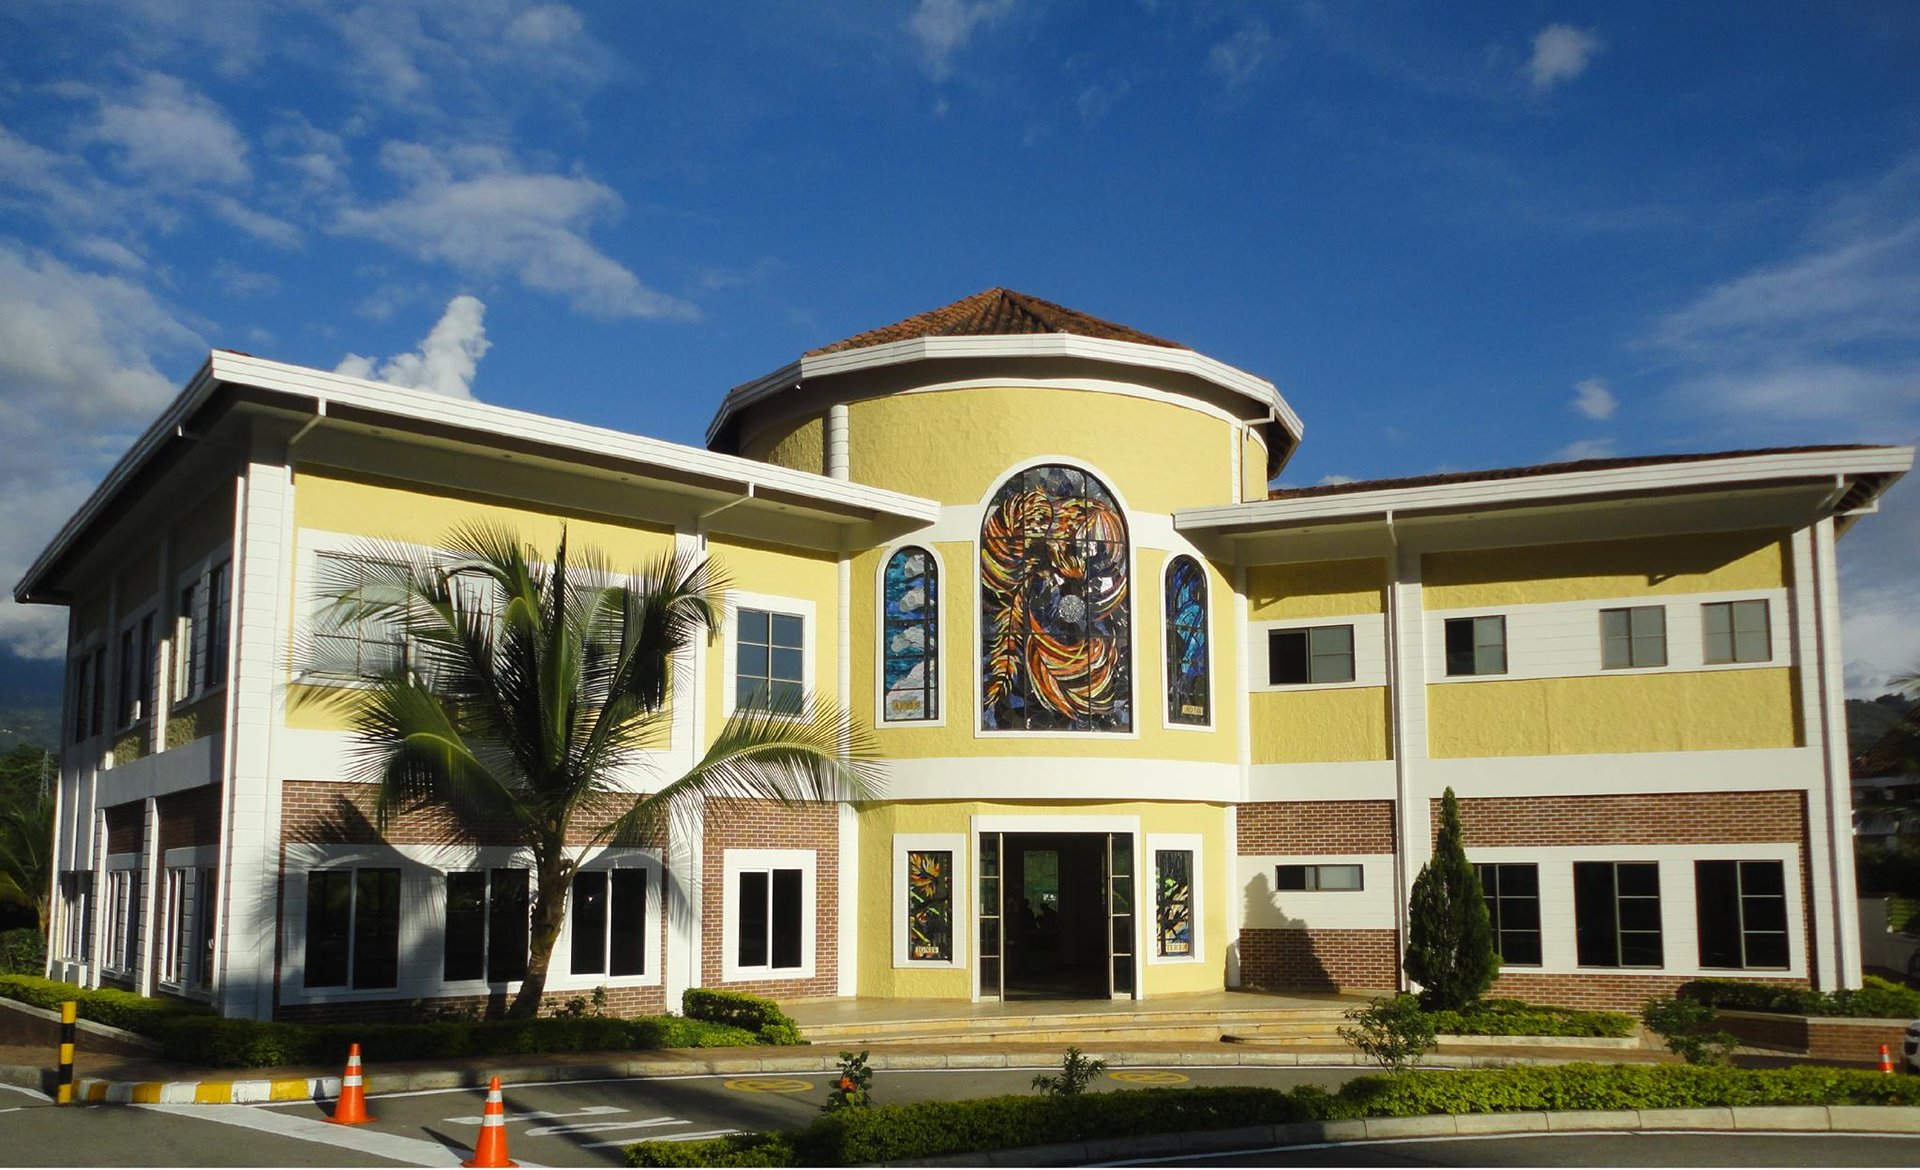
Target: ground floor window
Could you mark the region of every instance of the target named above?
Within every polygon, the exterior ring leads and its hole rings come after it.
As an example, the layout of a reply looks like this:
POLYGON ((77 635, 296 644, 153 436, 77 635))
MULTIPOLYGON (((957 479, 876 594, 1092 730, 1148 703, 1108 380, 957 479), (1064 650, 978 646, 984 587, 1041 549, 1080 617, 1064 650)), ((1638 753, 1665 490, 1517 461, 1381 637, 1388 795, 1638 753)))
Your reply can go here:
POLYGON ((1482 864, 1477 867, 1494 934, 1496 950, 1505 965, 1538 966, 1542 964, 1542 953, 1538 866, 1533 864, 1482 864))
POLYGON ((88 962, 92 956, 93 906, 93 873, 81 871, 66 871, 61 876, 62 899, 64 911, 63 956, 67 961, 88 962))
POLYGON ((191 910, 192 868, 175 867, 165 870, 164 893, 159 907, 160 917, 155 936, 160 945, 159 982, 183 986, 190 965, 191 943, 191 910))
POLYGON ((400 875, 398 868, 320 869, 307 874, 305 987, 314 988, 350 986, 355 989, 396 987, 398 982, 400 875))
POLYGON ((646 972, 649 872, 643 868, 617 868, 609 870, 588 870, 577 873, 572 887, 570 969, 572 975, 638 976, 646 972))
POLYGON ((134 972, 138 965, 140 932, 138 919, 141 899, 142 874, 136 869, 119 869, 108 872, 107 897, 109 907, 108 936, 103 964, 108 969, 126 973, 134 972))
POLYGON ((1364 867, 1359 864, 1282 864, 1276 866, 1275 887, 1277 891, 1359 891, 1364 889, 1364 867))
POLYGON ((210 866, 200 868, 197 875, 196 904, 199 908, 196 918, 194 951, 197 971, 197 985, 205 990, 213 986, 214 964, 214 924, 217 908, 218 869, 210 866))
POLYGON ((1695 882, 1698 919, 1699 964, 1702 968, 1783 969, 1789 966, 1788 921, 1784 866, 1781 861, 1696 861, 1695 882))
POLYGON ((801 978, 812 975, 816 853, 811 850, 728 849, 724 859, 724 974, 729 979, 801 978))
POLYGON ((1658 862, 1575 862, 1573 866, 1577 961, 1583 967, 1662 967, 1663 949, 1658 862))
POLYGON ((1155 849, 1155 953, 1158 957, 1185 958, 1195 955, 1194 879, 1194 851, 1189 849, 1155 849))
POLYGON ((513 982, 525 978, 527 963, 531 874, 526 869, 497 868, 488 870, 450 872, 446 876, 445 948, 443 959, 443 979, 449 983, 484 979, 491 983, 513 982))

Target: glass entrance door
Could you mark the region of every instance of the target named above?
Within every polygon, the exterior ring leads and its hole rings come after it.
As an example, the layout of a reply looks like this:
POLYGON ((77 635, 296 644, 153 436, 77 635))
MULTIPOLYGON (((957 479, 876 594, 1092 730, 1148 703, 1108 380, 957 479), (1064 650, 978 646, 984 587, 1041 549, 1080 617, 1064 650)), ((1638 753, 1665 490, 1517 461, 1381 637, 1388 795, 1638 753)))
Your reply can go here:
POLYGON ((1109 947, 1109 995, 1113 998, 1132 998, 1135 988, 1134 944, 1133 849, 1132 834, 1108 833, 1106 842, 1107 932, 1109 947))
POLYGON ((1004 999, 1003 928, 1002 834, 990 832, 979 834, 977 853, 979 861, 978 906, 979 932, 978 958, 979 998, 1004 999))

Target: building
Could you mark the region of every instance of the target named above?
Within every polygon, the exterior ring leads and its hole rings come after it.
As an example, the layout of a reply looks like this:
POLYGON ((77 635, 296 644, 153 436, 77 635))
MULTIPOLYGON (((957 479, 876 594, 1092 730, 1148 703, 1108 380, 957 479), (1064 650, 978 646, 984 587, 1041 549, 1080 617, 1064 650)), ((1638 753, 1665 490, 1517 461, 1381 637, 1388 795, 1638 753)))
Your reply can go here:
POLYGON ((663 548, 706 549, 736 585, 725 633, 680 673, 658 771, 676 776, 741 696, 799 687, 835 698, 872 726, 889 772, 883 801, 788 811, 721 804, 659 848, 588 855, 548 990, 558 1000, 604 985, 616 1008, 657 1008, 698 984, 795 997, 1161 996, 1229 987, 1378 989, 1397 986, 1406 891, 1430 850, 1439 795, 1456 790, 1507 961, 1497 992, 1551 1003, 1627 1006, 1695 975, 1735 972, 1826 988, 1859 980, 1833 543, 1913 461, 1911 448, 1837 446, 1613 459, 1269 492, 1304 429, 1272 384, 1179 345, 1013 292, 994 290, 815 351, 726 395, 702 449, 217 351, 30 568, 15 597, 69 608, 70 671, 50 973, 61 978, 213 1000, 229 1016, 412 1012, 414 1000, 470 1002, 511 990, 524 957, 526 857, 488 831, 450 840, 446 817, 415 815, 375 832, 367 793, 341 781, 348 742, 339 716, 290 699, 335 687, 395 649, 395 630, 334 628, 335 665, 295 675, 289 640, 311 628, 321 576, 375 537, 430 547, 459 522, 490 518, 548 545, 561 527, 628 564, 663 548))

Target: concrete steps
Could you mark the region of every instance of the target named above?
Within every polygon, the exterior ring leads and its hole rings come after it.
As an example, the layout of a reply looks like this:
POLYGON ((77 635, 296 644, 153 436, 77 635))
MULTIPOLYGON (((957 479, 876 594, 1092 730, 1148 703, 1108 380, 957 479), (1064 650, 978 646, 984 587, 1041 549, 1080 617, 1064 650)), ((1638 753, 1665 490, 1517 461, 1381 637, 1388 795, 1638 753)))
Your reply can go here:
POLYGON ((1068 1044, 1109 1046, 1132 1042, 1188 1041, 1214 1043, 1228 1037, 1299 1047, 1345 1047, 1336 1030, 1346 1023, 1341 1007, 1245 1011, 1172 1011, 1031 1013, 848 1022, 807 1026, 803 1034, 816 1045, 849 1047, 902 1043, 934 1043, 958 1045, 1068 1044))

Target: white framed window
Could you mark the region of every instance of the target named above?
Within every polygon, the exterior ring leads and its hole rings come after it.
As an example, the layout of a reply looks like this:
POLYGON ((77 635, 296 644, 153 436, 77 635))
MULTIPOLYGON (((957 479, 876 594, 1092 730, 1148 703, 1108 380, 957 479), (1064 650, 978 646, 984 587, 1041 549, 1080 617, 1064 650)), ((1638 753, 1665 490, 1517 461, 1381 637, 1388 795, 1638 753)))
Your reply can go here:
POLYGON ((1699 967, 1706 969, 1786 970, 1790 965, 1789 910, 1784 862, 1776 860, 1697 860, 1694 864, 1697 914, 1699 967))
POLYGON ((60 880, 64 915, 63 950, 61 957, 70 961, 86 963, 92 960, 94 907, 94 876, 91 871, 69 871, 62 872, 60 880))
POLYGON ((816 605, 808 600, 734 591, 728 595, 730 612, 723 629, 723 700, 727 714, 741 708, 784 711, 815 690, 814 659, 816 605))
POLYGON ((1445 619, 1444 627, 1445 651, 1445 671, 1448 676, 1472 676, 1507 674, 1507 649, 1505 616, 1496 615, 1445 619))
POLYGON ((1205 857, 1200 834, 1147 834, 1144 841, 1145 863, 1151 899, 1152 939, 1146 954, 1149 964, 1204 962, 1206 958, 1204 930, 1204 891, 1205 857))
POLYGON ((900 968, 961 969, 967 964, 969 866, 965 834, 896 834, 893 838, 893 967, 900 968))
POLYGON ((1280 864, 1276 866, 1274 889, 1278 891, 1364 891, 1364 865, 1357 863, 1325 863, 1321 864, 1280 864))
POLYGON ((494 867, 450 871, 444 875, 445 909, 443 924, 442 980, 446 983, 484 982, 490 985, 513 983, 524 978, 527 970, 532 882, 530 871, 524 867, 494 867))
POLYGON ((157 612, 149 602, 145 609, 122 626, 119 642, 116 728, 124 730, 149 718, 153 715, 158 667, 158 644, 155 637, 157 612))
POLYGON ((223 550, 178 577, 172 621, 173 655, 173 701, 176 706, 194 703, 225 684, 231 629, 232 568, 229 554, 223 550))
POLYGON ((305 988, 395 989, 398 985, 400 958, 401 869, 387 866, 347 867, 310 870, 305 876, 305 962, 300 981, 305 988))
POLYGON ((109 858, 106 889, 107 933, 101 967, 106 971, 130 978, 139 967, 140 913, 143 879, 139 854, 126 854, 109 858))
POLYGON ((944 726, 942 699, 944 668, 941 640, 943 631, 941 605, 942 566, 939 557, 929 546, 909 545, 894 549, 881 561, 877 593, 878 610, 876 680, 876 706, 882 722, 929 726, 944 726))
POLYGON ((1665 606, 1654 605, 1601 609, 1600 614, 1602 649, 1602 668, 1607 670, 1664 667, 1668 662, 1665 606))
POLYGON ((309 673, 329 679, 364 680, 377 678, 405 664, 406 658, 406 623, 392 612, 367 613, 357 606, 394 604, 404 599, 398 579, 404 568, 396 563, 349 552, 319 551, 314 556, 315 595, 311 629, 313 660, 309 673))
POLYGON ((817 853, 813 850, 727 849, 723 858, 723 978, 728 981, 812 978, 814 971, 817 853))
POLYGON ((567 974, 575 982, 618 986, 659 984, 662 964, 660 932, 663 880, 658 855, 646 851, 610 850, 596 856, 577 870, 569 899, 567 923, 559 950, 568 957, 567 974))
POLYGON ((164 885, 155 935, 159 949, 158 982, 177 987, 184 986, 190 968, 191 940, 191 897, 194 870, 187 867, 170 867, 164 870, 164 885))
POLYGON ((1752 663, 1769 662, 1772 658, 1769 605, 1766 598, 1702 604, 1704 662, 1710 664, 1752 663))
POLYGON ((1268 631, 1268 685, 1316 685, 1354 682, 1355 675, 1354 629, 1351 623, 1268 631))

